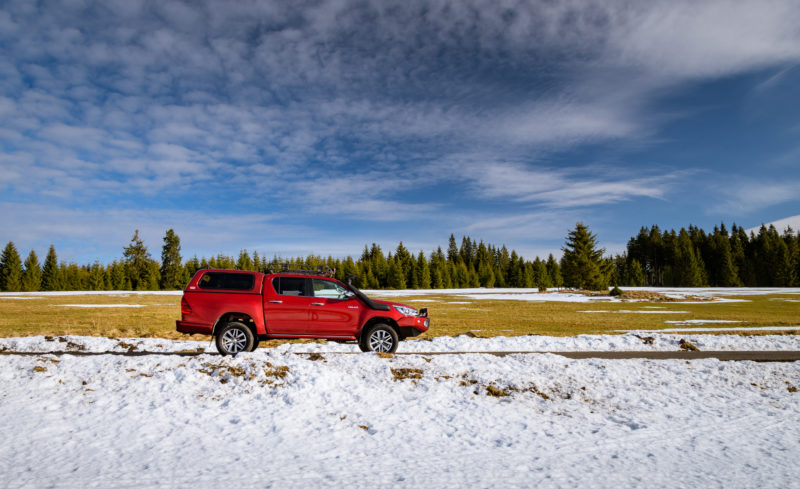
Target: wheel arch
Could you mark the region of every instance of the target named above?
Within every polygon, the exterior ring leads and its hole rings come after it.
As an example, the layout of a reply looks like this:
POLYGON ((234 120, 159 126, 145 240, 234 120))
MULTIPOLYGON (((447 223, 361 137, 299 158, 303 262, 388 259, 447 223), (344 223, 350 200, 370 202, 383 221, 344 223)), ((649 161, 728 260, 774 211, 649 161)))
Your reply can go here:
POLYGON ((242 323, 250 329, 255 339, 258 339, 257 327, 255 321, 249 314, 240 312, 227 312, 220 316, 215 323, 212 329, 212 337, 216 337, 217 331, 227 323, 237 321, 242 323))
POLYGON ((402 341, 405 338, 400 334, 400 330, 399 326, 395 320, 389 317, 382 317, 378 316, 369 319, 363 326, 358 336, 360 337, 371 327, 376 324, 385 324, 393 328, 397 334, 399 339, 402 341))

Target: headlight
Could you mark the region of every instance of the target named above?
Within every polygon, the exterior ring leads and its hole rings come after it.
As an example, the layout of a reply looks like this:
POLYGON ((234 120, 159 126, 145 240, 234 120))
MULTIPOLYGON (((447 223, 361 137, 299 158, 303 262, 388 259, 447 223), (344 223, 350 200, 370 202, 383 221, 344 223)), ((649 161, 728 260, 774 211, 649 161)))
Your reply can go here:
POLYGON ((413 308, 409 307, 394 305, 394 309, 406 316, 417 316, 417 310, 413 308))

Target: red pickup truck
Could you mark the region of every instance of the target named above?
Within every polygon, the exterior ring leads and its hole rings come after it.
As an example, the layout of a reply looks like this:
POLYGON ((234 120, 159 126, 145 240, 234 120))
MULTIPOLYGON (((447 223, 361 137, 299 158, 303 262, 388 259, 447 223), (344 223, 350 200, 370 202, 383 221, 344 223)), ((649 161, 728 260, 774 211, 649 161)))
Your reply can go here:
POLYGON ((265 273, 235 270, 203 269, 195 274, 184 291, 181 303, 181 320, 176 320, 176 330, 183 333, 211 335, 216 338, 217 349, 223 356, 253 351, 262 339, 322 338, 342 342, 357 342, 362 351, 395 352, 399 341, 418 335, 428 330, 427 308, 417 309, 402 304, 371 299, 355 287, 336 280, 323 271, 283 270, 276 273, 265 273))

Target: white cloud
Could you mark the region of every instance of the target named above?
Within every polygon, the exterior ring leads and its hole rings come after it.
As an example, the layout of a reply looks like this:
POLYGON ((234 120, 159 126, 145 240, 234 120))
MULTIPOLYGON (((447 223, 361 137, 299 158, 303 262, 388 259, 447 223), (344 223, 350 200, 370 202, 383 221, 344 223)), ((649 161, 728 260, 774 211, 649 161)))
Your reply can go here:
POLYGON ((718 187, 718 191, 723 195, 722 201, 709 208, 709 213, 728 215, 751 215, 772 206, 789 202, 797 202, 800 198, 800 180, 787 179, 783 181, 735 181, 724 186, 718 187))
MULTIPOLYGON (((231 205, 257 202, 307 220, 343 215, 363 221, 428 219, 440 225, 512 233, 516 227, 555 225, 529 208, 542 206, 572 222, 572 210, 641 198, 664 199, 685 174, 674 170, 595 169, 589 161, 571 169, 538 163, 552 153, 599 141, 628 145, 650 138, 667 115, 652 110, 659 97, 686 83, 800 62, 800 11, 794 1, 679 1, 528 2, 479 0, 372 2, 325 0, 308 5, 253 1, 151 2, 111 1, 65 4, 10 1, 0 13, 0 38, 8 45, 0 65, 0 141, 13 149, 0 156, 0 186, 23 200, 42 197, 58 215, 59 207, 76 210, 105 200, 167 197, 175 201, 224 188, 247 189, 233 193, 231 205), (465 189, 475 207, 487 202, 506 205, 500 211, 480 213, 473 224, 462 224, 447 199, 453 187, 465 189), (411 195, 420 184, 441 192, 411 195)), ((741 211, 786 202, 798 187, 783 183, 732 196, 724 206, 741 211)), ((225 208, 218 216, 237 214, 225 208)))

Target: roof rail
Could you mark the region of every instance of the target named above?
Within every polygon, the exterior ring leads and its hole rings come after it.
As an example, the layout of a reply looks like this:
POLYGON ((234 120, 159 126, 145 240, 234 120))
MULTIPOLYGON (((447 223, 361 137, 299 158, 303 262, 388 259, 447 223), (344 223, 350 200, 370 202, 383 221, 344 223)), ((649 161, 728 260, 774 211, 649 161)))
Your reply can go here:
POLYGON ((321 265, 310 265, 285 263, 277 264, 273 263, 268 266, 269 273, 289 273, 324 276, 329 277, 333 277, 337 269, 321 265))

